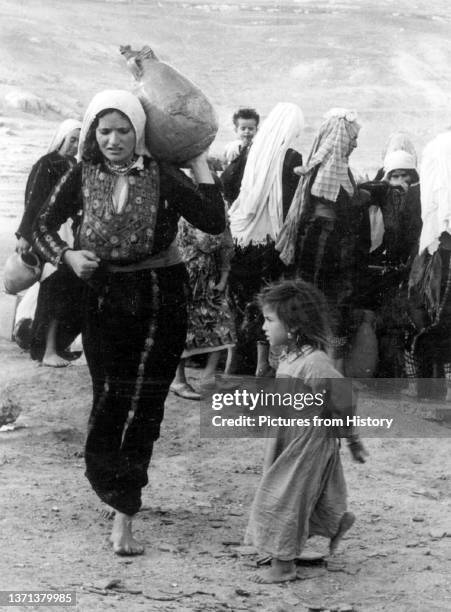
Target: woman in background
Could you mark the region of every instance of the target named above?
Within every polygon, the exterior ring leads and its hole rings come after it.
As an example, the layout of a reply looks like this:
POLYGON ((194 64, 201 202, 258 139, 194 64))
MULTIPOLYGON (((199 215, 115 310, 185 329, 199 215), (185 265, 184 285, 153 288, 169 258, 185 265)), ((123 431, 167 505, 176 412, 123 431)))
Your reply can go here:
MULTIPOLYGON (((420 371, 420 376, 439 378, 446 377, 447 387, 446 399, 451 401, 451 209, 451 130, 437 135, 424 149, 420 169, 421 193, 421 214, 423 223, 419 243, 419 253, 412 266, 409 281, 409 291, 410 313, 415 329, 412 345, 412 373, 420 371), (424 372, 426 365, 430 370, 424 372)), ((431 389, 415 389, 414 381, 410 380, 410 393, 417 391, 419 395, 429 395, 431 389)), ((420 377, 417 384, 421 383, 420 377)))
POLYGON ((179 222, 179 229, 177 237, 177 243, 188 271, 191 294, 188 307, 188 325, 185 349, 174 380, 170 388, 173 393, 186 399, 198 400, 202 397, 187 381, 185 371, 185 360, 193 356, 204 354, 208 355, 205 367, 198 382, 202 386, 211 386, 215 380, 215 373, 222 351, 233 348, 236 342, 235 325, 229 301, 227 288, 231 259, 233 255, 233 243, 229 227, 221 234, 216 236, 204 233, 182 218, 179 222))
MULTIPOLYGON (((67 367, 69 354, 66 350, 69 345, 80 332, 80 312, 79 307, 81 286, 80 282, 70 270, 63 268, 57 269, 50 264, 45 264, 41 278, 36 308, 31 327, 29 345, 31 357, 42 362, 43 366, 56 367, 67 367)), ((24 253, 31 249, 33 224, 49 194, 64 174, 76 163, 75 156, 77 152, 81 123, 73 119, 68 119, 59 126, 51 142, 48 153, 39 159, 32 169, 27 181, 25 193, 25 210, 19 227, 16 233, 17 241, 16 252, 24 253)), ((60 230, 61 237, 69 244, 73 244, 73 224, 76 219, 70 219, 60 230)), ((19 342, 29 328, 30 320, 16 322, 15 336, 19 342)), ((28 306, 28 310, 33 311, 32 307, 28 306)))
POLYGON ((311 283, 325 294, 334 322, 334 334, 331 342, 335 367, 343 373, 344 369, 343 361, 350 337, 351 319, 355 290, 369 250, 369 228, 365 224, 365 211, 349 165, 349 156, 357 145, 357 139, 360 128, 355 111, 335 108, 327 113, 314 142, 306 165, 294 170, 303 177, 297 188, 295 195, 277 245, 281 260, 290 268, 291 274, 311 283))
POLYGON ((254 299, 266 283, 279 279, 285 269, 278 256, 275 246, 299 179, 293 172, 293 168, 303 163, 299 150, 299 139, 304 127, 304 118, 301 110, 297 105, 289 103, 279 103, 270 112, 255 137, 249 151, 239 194, 229 210, 231 232, 235 243, 235 251, 230 276, 230 287, 237 327, 238 340, 236 349, 239 373, 254 373, 260 376, 270 373, 268 361, 269 346, 262 331, 263 320, 254 299))

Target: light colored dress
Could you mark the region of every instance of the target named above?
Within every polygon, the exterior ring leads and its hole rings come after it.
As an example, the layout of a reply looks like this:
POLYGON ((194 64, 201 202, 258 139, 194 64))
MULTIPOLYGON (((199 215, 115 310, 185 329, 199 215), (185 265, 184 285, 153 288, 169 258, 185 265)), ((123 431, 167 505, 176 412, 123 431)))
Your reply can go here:
MULTIPOLYGON (((274 437, 267 439, 264 472, 253 502, 244 543, 255 546, 259 551, 281 560, 292 560, 299 557, 308 538, 317 535, 329 538, 335 536, 339 528, 341 518, 346 510, 346 486, 339 454, 339 440, 331 432, 329 428, 308 426, 310 427, 277 427, 274 437)), ((329 386, 328 379, 342 378, 341 374, 333 367, 329 358, 323 351, 304 346, 298 353, 284 353, 280 360, 276 378, 290 378, 289 387, 291 392, 321 392, 329 386)), ((299 417, 312 419, 315 415, 324 416, 320 407, 305 408, 299 413, 299 417)))

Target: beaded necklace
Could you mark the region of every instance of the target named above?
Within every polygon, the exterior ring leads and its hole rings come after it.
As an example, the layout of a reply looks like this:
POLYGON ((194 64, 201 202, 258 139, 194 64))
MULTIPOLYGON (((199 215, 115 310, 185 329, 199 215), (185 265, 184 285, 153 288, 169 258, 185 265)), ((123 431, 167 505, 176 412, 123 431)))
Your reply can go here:
POLYGON ((130 162, 123 164, 115 164, 107 159, 105 161, 108 168, 113 174, 120 175, 124 175, 128 173, 135 163, 136 161, 135 157, 133 157, 130 162))

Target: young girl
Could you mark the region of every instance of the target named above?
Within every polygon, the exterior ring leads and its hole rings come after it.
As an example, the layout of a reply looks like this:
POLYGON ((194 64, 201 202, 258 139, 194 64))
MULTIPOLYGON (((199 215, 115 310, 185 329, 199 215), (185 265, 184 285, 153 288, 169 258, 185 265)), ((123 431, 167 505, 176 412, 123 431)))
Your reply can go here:
MULTIPOLYGON (((330 539, 330 554, 334 553, 343 535, 354 524, 355 516, 346 510, 346 487, 339 452, 339 440, 328 427, 302 427, 279 427, 267 444, 263 476, 254 499, 245 538, 246 544, 253 545, 261 552, 272 556, 272 565, 264 574, 256 576, 255 581, 261 583, 283 582, 296 579, 295 559, 299 557, 308 538, 317 534, 330 539)), ((339 394, 334 392, 334 380, 343 376, 334 368, 325 350, 331 334, 324 295, 312 285, 301 280, 289 280, 268 286, 258 297, 265 321, 263 328, 271 347, 285 346, 277 371, 277 378, 295 379, 296 392, 322 393, 324 397, 334 396, 334 406, 328 405, 304 408, 301 415, 303 419, 309 418, 311 423, 315 415, 322 416, 337 412, 343 417, 350 406, 343 393, 342 400, 335 399, 339 394)))

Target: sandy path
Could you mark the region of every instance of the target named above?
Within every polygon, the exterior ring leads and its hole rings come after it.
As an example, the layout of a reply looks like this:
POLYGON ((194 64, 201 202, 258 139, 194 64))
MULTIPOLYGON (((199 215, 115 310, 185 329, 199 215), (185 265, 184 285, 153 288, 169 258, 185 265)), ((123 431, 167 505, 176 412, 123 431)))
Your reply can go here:
MULTIPOLYGON (((365 466, 352 464, 345 448, 342 452, 348 481, 350 505, 359 518, 332 567, 302 567, 302 579, 289 585, 269 587, 253 584, 248 578, 255 568, 256 557, 245 548, 240 549, 249 505, 260 474, 263 440, 227 440, 199 439, 198 404, 169 397, 161 441, 157 444, 144 497, 144 507, 137 520, 137 532, 147 545, 146 556, 131 560, 114 557, 105 541, 110 526, 98 516, 99 504, 83 475, 82 447, 89 406, 90 387, 86 367, 73 367, 55 372, 36 366, 12 344, 5 342, 0 345, 3 382, 7 376, 9 394, 16 397, 23 409, 19 421, 28 427, 0 435, 0 484, 2 495, 0 542, 4 553, 0 560, 0 589, 76 589, 80 610, 149 610, 153 611, 244 610, 289 612, 334 607, 347 602, 360 612, 389 610, 399 612, 445 611, 450 609, 449 572, 451 565, 451 486, 448 439, 367 439, 371 457, 365 466), (105 588, 110 580, 120 580, 123 591, 105 588)), ((443 431, 443 427, 430 423, 430 432, 443 431)), ((320 540, 314 544, 324 551, 325 543, 320 540)))

